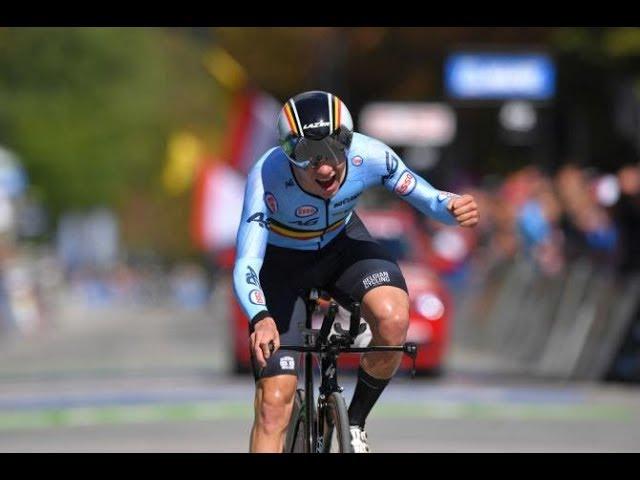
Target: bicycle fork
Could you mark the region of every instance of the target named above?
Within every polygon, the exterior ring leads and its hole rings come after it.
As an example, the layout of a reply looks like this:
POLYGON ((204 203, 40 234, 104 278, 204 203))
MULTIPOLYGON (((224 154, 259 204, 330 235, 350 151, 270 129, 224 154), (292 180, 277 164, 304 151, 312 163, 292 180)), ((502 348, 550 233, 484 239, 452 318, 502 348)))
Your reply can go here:
POLYGON ((341 393, 345 388, 338 386, 337 371, 337 362, 338 352, 330 351, 321 355, 321 376, 322 382, 320 386, 320 394, 318 400, 318 414, 317 423, 318 429, 316 451, 318 453, 323 453, 324 449, 324 444, 325 438, 328 432, 324 428, 329 424, 330 418, 327 418, 327 405, 326 400, 332 393, 336 392, 341 393))

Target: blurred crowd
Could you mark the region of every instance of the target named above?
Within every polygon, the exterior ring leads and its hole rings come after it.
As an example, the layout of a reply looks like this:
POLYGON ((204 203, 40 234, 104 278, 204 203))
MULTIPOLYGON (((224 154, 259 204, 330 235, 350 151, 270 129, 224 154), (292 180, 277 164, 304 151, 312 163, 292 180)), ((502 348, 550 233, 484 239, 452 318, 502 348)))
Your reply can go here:
POLYGON ((149 261, 119 260, 110 265, 78 265, 70 268, 49 248, 18 248, 0 260, 0 340, 15 335, 29 337, 60 326, 60 322, 67 323, 76 319, 82 323, 91 323, 95 313, 102 309, 124 309, 167 308, 181 310, 204 310, 208 308, 214 283, 206 268, 193 261, 185 261, 172 265, 165 265, 156 259, 149 261))
MULTIPOLYGON (((543 275, 554 275, 562 272, 566 264, 580 258, 587 257, 603 266, 624 274, 640 271, 640 164, 627 164, 614 173, 603 174, 568 162, 551 175, 536 166, 530 165, 512 173, 500 180, 490 179, 482 186, 463 190, 473 194, 479 205, 481 220, 475 232, 460 232, 467 246, 465 260, 476 258, 488 263, 512 259, 517 256, 524 256, 531 259, 543 275)), ((430 224, 431 228, 437 236, 443 228, 430 224)))

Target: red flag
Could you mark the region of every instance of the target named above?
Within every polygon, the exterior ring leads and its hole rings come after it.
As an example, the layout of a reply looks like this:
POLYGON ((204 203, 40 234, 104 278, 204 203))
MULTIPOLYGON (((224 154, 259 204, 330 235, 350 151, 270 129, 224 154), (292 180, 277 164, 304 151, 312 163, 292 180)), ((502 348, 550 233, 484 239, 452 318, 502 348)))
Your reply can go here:
POLYGON ((271 147, 277 146, 278 142, 276 123, 278 113, 281 107, 280 103, 270 95, 257 90, 248 88, 238 93, 232 103, 228 132, 226 136, 228 140, 226 151, 228 156, 229 164, 246 175, 257 159, 271 147))
POLYGON ((243 176, 227 165, 209 160, 202 162, 196 180, 194 191, 191 224, 192 239, 197 247, 205 251, 215 253, 234 248, 238 226, 240 221, 245 181, 243 176))

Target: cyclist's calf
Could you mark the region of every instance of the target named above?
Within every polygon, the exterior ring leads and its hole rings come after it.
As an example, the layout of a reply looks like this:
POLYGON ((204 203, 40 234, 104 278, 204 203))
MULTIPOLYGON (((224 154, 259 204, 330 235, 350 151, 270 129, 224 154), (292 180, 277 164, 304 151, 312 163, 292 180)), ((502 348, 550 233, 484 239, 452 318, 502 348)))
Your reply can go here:
POLYGON ((251 451, 270 451, 277 452, 282 450, 282 444, 292 408, 297 382, 296 376, 291 375, 279 375, 279 376, 263 378, 257 383, 255 402, 255 421, 252 434, 252 446, 251 451))

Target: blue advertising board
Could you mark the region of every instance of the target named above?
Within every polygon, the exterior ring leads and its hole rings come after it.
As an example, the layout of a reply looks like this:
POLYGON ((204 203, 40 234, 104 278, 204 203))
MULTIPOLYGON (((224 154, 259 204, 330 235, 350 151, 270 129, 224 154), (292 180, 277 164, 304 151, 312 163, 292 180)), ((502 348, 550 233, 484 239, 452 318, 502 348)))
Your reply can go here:
POLYGON ((541 53, 482 53, 466 52, 452 54, 446 59, 444 67, 445 86, 447 93, 451 98, 463 100, 501 100, 512 99, 549 100, 555 95, 556 66, 548 55, 541 53))

